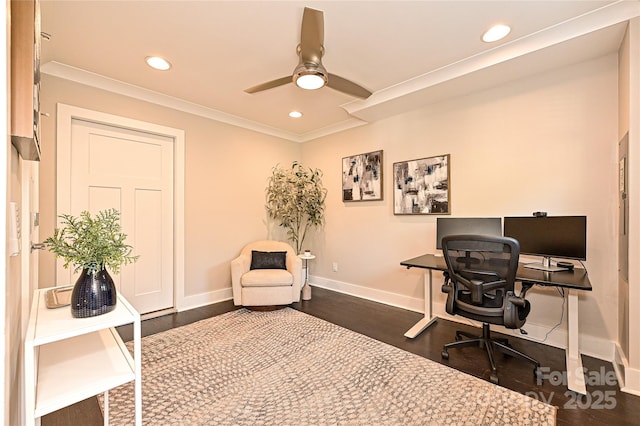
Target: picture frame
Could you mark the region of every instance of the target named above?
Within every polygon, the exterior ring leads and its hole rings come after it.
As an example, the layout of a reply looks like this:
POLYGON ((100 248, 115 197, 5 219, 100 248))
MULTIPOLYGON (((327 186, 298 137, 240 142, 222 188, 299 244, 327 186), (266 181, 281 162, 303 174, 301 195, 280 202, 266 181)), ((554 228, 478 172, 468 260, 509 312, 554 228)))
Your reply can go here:
POLYGON ((394 215, 438 214, 443 215, 450 214, 450 154, 393 163, 394 215))
POLYGON ((383 200, 383 151, 380 150, 371 152, 342 158, 342 202, 371 201, 378 201, 383 200))

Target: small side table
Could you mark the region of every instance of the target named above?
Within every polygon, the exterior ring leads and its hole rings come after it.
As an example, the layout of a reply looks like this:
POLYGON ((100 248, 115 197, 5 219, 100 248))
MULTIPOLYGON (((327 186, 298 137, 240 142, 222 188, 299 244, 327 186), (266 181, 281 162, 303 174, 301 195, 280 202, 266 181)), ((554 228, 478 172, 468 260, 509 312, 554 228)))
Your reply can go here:
POLYGON ((301 254, 297 256, 303 260, 304 260, 306 273, 305 276, 305 280, 304 284, 302 288, 302 300, 311 300, 311 288, 308 282, 308 261, 316 258, 316 256, 314 255, 301 254))

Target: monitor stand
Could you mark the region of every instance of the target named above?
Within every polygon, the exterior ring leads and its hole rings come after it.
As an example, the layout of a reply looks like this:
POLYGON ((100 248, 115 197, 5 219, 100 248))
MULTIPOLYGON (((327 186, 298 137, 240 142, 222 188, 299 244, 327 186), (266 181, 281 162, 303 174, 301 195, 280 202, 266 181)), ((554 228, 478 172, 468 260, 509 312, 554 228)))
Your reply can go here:
POLYGON ((564 271, 565 269, 556 266, 552 266, 550 257, 544 256, 542 262, 537 262, 524 264, 524 267, 527 268, 545 271, 548 272, 555 272, 564 271))

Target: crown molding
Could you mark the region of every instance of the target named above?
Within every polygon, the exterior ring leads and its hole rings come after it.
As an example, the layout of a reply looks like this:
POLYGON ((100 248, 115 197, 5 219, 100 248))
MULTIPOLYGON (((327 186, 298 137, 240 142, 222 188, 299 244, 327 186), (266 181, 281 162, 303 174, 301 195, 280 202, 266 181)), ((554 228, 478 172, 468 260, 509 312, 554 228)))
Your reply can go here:
POLYGON ((45 74, 133 98, 205 118, 272 136, 295 142, 305 142, 306 140, 303 136, 293 133, 287 132, 230 114, 140 87, 78 68, 54 61, 42 65, 40 71, 45 74))
MULTIPOLYGON (((416 77, 406 81, 378 91, 366 100, 355 100, 342 106, 348 114, 369 122, 407 111, 421 105, 429 104, 429 100, 436 100, 447 84, 454 81, 467 80, 474 74, 481 74, 491 68, 561 44, 629 20, 640 15, 640 2, 636 0, 630 1, 620 0, 579 16, 557 24, 533 34, 517 39, 494 48, 416 77)), ((454 95, 463 94, 462 90, 463 84, 454 95)), ((468 88, 472 88, 478 84, 473 83, 468 88)), ((452 94, 446 88, 446 94, 452 94)))
POLYGON ((315 130, 301 134, 300 137, 300 142, 306 142, 322 137, 330 135, 354 128, 364 125, 369 122, 353 117, 338 123, 315 130))

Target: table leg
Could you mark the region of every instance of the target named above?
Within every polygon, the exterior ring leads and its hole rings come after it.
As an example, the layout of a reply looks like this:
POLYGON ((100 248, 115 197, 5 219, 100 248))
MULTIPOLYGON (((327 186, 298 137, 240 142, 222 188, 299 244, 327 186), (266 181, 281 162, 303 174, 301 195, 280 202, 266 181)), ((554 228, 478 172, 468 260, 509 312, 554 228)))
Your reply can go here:
POLYGON ((576 290, 568 289, 568 321, 566 359, 567 378, 568 382, 567 384, 569 389, 580 394, 586 395, 586 386, 584 376, 584 371, 581 357, 579 349, 578 306, 578 295, 576 290))
POLYGON ((305 259, 305 282, 302 288, 302 300, 310 300, 311 298, 311 288, 308 282, 308 261, 309 260, 305 259))
POLYGON ((104 402, 103 400, 103 424, 104 426, 108 426, 109 424, 109 392, 108 390, 103 393, 104 402))
POLYGON ((431 325, 437 318, 432 316, 432 294, 431 290, 432 286, 432 270, 430 269, 424 273, 424 302, 425 306, 424 311, 424 318, 419 321, 410 329, 404 334, 405 337, 414 338, 431 325))
POLYGON ((25 361, 24 368, 24 384, 25 424, 26 426, 39 425, 41 420, 35 418, 35 402, 37 386, 36 379, 36 371, 38 367, 37 353, 31 341, 27 341, 24 346, 24 357, 25 361))
POLYGON ((135 426, 142 426, 142 391, 141 348, 141 321, 138 315, 133 324, 134 328, 134 358, 135 370, 134 393, 135 417, 135 426))
POLYGON ((311 288, 309 284, 305 280, 305 283, 302 289, 302 300, 304 300, 306 301, 311 299, 311 288))

